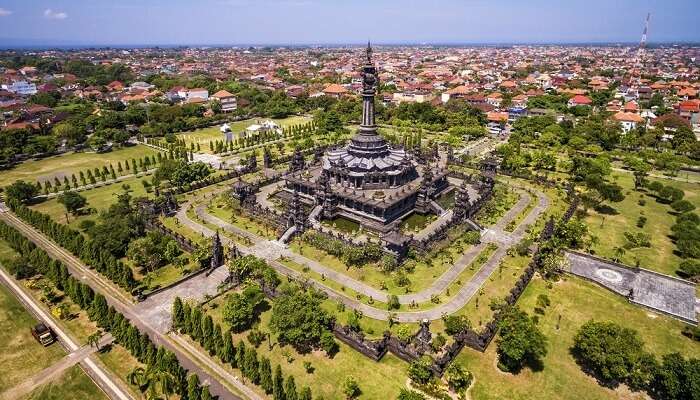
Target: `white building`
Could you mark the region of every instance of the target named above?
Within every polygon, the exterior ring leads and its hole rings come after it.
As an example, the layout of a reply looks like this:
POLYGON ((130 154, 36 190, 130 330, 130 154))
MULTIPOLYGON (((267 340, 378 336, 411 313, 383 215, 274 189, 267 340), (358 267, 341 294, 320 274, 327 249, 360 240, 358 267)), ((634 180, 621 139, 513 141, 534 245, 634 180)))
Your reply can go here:
POLYGON ((186 95, 186 100, 189 100, 193 98, 200 98, 198 99, 208 100, 209 97, 208 90, 203 88, 195 88, 187 90, 186 95))
POLYGON ((33 95, 37 93, 36 85, 27 81, 23 80, 18 80, 8 84, 3 84, 1 88, 10 92, 21 95, 33 95))

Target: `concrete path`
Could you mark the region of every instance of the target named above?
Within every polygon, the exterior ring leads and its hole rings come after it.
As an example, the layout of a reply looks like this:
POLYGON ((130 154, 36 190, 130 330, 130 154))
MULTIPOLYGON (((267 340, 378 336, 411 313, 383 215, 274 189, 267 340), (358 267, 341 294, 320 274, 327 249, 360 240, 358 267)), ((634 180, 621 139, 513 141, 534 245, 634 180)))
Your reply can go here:
MULTIPOLYGON (((45 311, 37 301, 18 283, 7 273, 0 267, 0 279, 15 295, 26 308, 42 322, 48 326, 54 331, 62 345, 71 353, 78 352, 80 347, 72 337, 65 331, 61 327, 52 315, 45 311)), ((133 400, 128 391, 96 362, 94 355, 88 353, 87 358, 83 357, 79 360, 84 370, 103 391, 107 394, 110 399, 117 400, 133 400)), ((31 382, 27 387, 17 389, 18 392, 32 388, 31 382)), ((5 216, 9 212, 3 212, 0 215, 5 216)), ((109 340, 107 337, 103 340, 109 340)))
POLYGON ((566 256, 570 263, 568 272, 572 274, 592 281, 618 294, 627 297, 631 294, 630 301, 665 314, 670 315, 685 322, 697 324, 695 284, 678 278, 643 269, 638 269, 590 255, 576 252, 567 252, 566 256))
POLYGON ((105 346, 112 343, 114 339, 110 334, 106 334, 100 341, 98 347, 90 346, 84 346, 66 356, 54 364, 41 371, 12 388, 0 394, 0 399, 18 399, 27 395, 37 388, 51 382, 60 377, 62 373, 71 367, 84 361, 85 359, 105 346))

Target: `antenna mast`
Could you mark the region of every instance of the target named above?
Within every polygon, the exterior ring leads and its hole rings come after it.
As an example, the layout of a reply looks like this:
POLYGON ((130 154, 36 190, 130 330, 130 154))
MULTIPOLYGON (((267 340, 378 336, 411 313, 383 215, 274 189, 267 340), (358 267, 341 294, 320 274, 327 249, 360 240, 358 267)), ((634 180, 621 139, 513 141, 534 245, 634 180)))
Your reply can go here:
POLYGON ((639 48, 642 49, 646 48, 647 41, 647 37, 651 13, 648 13, 646 18, 643 32, 639 48))

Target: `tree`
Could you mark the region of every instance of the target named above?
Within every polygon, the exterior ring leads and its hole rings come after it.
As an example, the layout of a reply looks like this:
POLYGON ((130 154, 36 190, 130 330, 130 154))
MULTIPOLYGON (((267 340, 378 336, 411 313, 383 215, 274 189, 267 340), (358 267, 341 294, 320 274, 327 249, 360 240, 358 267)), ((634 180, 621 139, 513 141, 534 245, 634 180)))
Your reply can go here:
POLYGON ((397 398, 397 400, 426 400, 425 396, 419 392, 402 388, 397 398))
POLYGON ((511 372, 518 372, 526 362, 533 366, 537 366, 541 360, 547 353, 546 344, 547 340, 532 320, 527 314, 516 307, 510 307, 503 311, 504 315, 499 323, 500 336, 497 342, 497 350, 499 357, 498 365, 500 369, 511 372))
POLYGON ((209 386, 204 386, 201 391, 200 398, 200 400, 211 400, 213 399, 211 393, 210 395, 209 386))
POLYGON ((172 322, 173 328, 178 329, 182 327, 185 319, 182 300, 181 302, 180 297, 176 297, 173 303, 172 322))
POLYGON ((680 263, 679 268, 677 272, 680 276, 696 281, 700 278, 700 260, 689 259, 684 261, 680 263))
POLYGON ((683 213, 689 212, 694 210, 696 206, 687 200, 677 200, 672 203, 671 202, 671 206, 676 212, 683 213))
POLYGON ((349 376, 344 380, 342 389, 347 399, 353 399, 359 396, 361 392, 359 385, 353 376, 349 376))
POLYGON ((200 395, 200 388, 198 376, 195 374, 191 374, 187 381, 187 400, 201 400, 200 395))
POLYGON ((65 192, 58 196, 58 202, 64 206, 67 211, 73 215, 78 215, 81 211, 87 204, 87 199, 78 193, 73 191, 65 192))
POLYGON ((277 365, 275 371, 273 383, 273 400, 286 400, 286 396, 284 388, 284 381, 280 365, 277 365))
POLYGON ((472 381, 473 377, 471 373, 463 368, 458 364, 453 362, 445 371, 445 377, 451 389, 458 393, 461 393, 468 388, 472 381))
POLYGON ((30 200, 37 195, 38 191, 36 186, 26 182, 22 180, 18 180, 13 183, 5 188, 5 195, 8 200, 16 200, 22 203, 25 203, 30 200))
POLYGON ((333 322, 333 318, 321 307, 322 295, 312 289, 306 291, 294 285, 280 290, 281 294, 275 301, 270 322, 270 328, 277 333, 279 342, 291 344, 300 351, 307 351, 318 345, 323 333, 328 331, 333 322))
POLYGON ((465 315, 453 315, 444 316, 443 320, 445 325, 445 331, 447 334, 452 336, 471 328, 471 323, 465 315))
POLYGON ((635 388, 642 388, 650 379, 656 363, 652 356, 644 350, 644 344, 636 331, 623 327, 611 322, 597 322, 592 319, 583 324, 575 336, 572 351, 578 363, 593 373, 604 382, 615 383, 626 383, 635 388))
POLYGON ((254 384, 258 384, 260 382, 259 369, 259 365, 257 357, 257 353, 254 347, 246 348, 243 365, 241 369, 245 374, 254 384))
POLYGON ((259 365, 260 386, 264 390, 267 395, 273 393, 274 384, 273 379, 270 361, 265 357, 261 357, 259 365))
POLYGON ((676 400, 687 399, 697 399, 700 388, 700 360, 691 358, 687 360, 679 353, 672 353, 663 356, 662 362, 655 374, 650 386, 650 391, 655 398, 662 399, 676 400))
POLYGON ((264 300, 264 296, 261 290, 258 286, 253 284, 248 286, 240 293, 233 293, 227 298, 224 306, 223 315, 224 319, 229 323, 233 332, 241 332, 250 327, 253 321, 257 318, 256 309, 264 300))
POLYGON ((297 394, 294 376, 289 376, 286 383, 285 388, 286 400, 298 400, 298 396, 297 394))
POLYGON ((87 344, 91 347, 95 347, 99 352, 99 342, 104 335, 102 331, 98 330, 92 334, 87 337, 87 344))
POLYGON ((408 368, 408 375, 412 382, 422 385, 427 384, 431 380, 433 376, 432 372, 430 368, 432 361, 429 356, 424 356, 419 359, 411 363, 408 368))

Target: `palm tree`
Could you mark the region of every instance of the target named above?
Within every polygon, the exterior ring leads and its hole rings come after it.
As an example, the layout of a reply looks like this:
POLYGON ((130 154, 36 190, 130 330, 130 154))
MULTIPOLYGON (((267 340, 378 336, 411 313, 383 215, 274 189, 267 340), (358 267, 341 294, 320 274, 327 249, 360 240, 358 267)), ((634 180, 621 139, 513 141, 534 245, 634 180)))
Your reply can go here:
POLYGON ((99 342, 100 340, 104 335, 102 331, 99 330, 94 333, 88 336, 87 339, 87 344, 91 347, 95 347, 98 351, 100 350, 99 346, 99 342))
POLYGON ((175 381, 173 376, 168 372, 161 369, 149 366, 145 369, 142 367, 137 367, 127 375, 127 380, 130 384, 138 387, 146 396, 146 400, 159 400, 161 394, 167 400, 174 392, 175 381))

